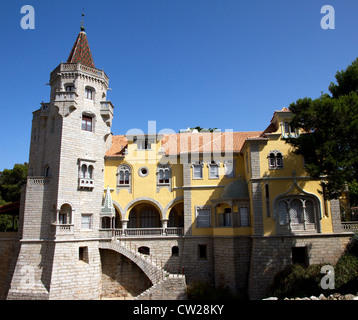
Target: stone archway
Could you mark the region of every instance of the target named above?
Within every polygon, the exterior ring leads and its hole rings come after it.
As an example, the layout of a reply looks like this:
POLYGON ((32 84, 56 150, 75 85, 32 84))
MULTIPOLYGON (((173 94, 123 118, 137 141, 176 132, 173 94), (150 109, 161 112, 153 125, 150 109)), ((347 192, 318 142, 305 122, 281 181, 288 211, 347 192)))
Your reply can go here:
POLYGON ((100 249, 100 253, 102 269, 102 274, 101 279, 102 285, 101 298, 124 299, 132 299, 140 294, 152 286, 152 282, 138 265, 126 256, 116 251, 108 249, 100 249))
POLYGON ((134 206, 131 210, 129 215, 128 228, 161 228, 162 226, 160 213, 157 208, 153 205, 149 203, 143 202, 145 203, 140 203, 134 206))

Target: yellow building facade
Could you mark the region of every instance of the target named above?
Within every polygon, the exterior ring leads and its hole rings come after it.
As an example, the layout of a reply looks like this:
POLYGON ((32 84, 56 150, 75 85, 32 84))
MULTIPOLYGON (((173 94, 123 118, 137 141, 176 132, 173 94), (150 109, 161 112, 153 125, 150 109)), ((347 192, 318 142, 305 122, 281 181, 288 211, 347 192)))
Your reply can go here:
MULTIPOLYGON (((290 131, 289 122, 292 115, 287 109, 275 112, 268 128, 264 131, 246 132, 183 132, 178 134, 158 135, 140 135, 114 136, 112 146, 105 156, 105 188, 109 187, 110 194, 116 211, 116 224, 121 230, 147 228, 155 235, 166 231, 183 235, 189 233, 193 236, 232 236, 261 234, 267 236, 294 233, 317 233, 324 234, 333 232, 332 214, 329 203, 323 198, 320 181, 312 180, 305 171, 303 157, 294 154, 292 147, 285 142, 285 137, 299 134, 290 131), (162 232, 153 229, 163 228, 162 232), (176 230, 169 228, 184 228, 176 230)), ((115 227, 115 221, 110 223, 103 222, 103 227, 115 227)))

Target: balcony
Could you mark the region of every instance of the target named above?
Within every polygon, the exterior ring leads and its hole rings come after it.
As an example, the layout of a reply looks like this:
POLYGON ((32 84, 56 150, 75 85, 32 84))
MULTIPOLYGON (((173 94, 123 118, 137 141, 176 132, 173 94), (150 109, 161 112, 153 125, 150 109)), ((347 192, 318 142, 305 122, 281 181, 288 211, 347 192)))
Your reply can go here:
POLYGON ((178 237, 184 235, 183 228, 177 227, 173 227, 169 228, 138 228, 116 229, 100 229, 101 237, 106 238, 112 237, 119 238, 129 238, 127 237, 133 238, 162 237, 178 237))
POLYGON ((93 179, 85 178, 79 178, 79 183, 78 181, 79 185, 78 184, 79 188, 92 188, 90 189, 94 188, 94 181, 93 179))
POLYGON ((55 102, 75 102, 75 100, 77 97, 78 96, 76 92, 66 91, 57 91, 59 92, 55 92, 55 102))
POLYGON ((350 221, 348 222, 341 222, 342 228, 342 232, 357 232, 358 230, 358 221, 350 221))
POLYGON ((112 118, 113 116, 113 112, 114 108, 113 104, 109 101, 102 101, 101 100, 100 105, 101 103, 100 114, 104 117, 112 118))
POLYGON ((74 233, 74 225, 72 224, 54 224, 54 225, 56 228, 56 236, 66 235, 70 235, 74 233))

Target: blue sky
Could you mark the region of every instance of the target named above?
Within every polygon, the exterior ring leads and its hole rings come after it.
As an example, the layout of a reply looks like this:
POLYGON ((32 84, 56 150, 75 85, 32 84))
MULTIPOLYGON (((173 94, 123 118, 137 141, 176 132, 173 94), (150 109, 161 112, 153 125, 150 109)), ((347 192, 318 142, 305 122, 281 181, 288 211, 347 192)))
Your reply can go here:
POLYGON ((1 7, 0 32, 1 86, 0 171, 28 160, 32 112, 39 108, 42 101, 49 102, 49 86, 45 85, 49 80, 50 72, 62 61, 66 61, 80 29, 81 13, 84 6, 86 32, 96 67, 105 71, 110 79, 109 98, 116 107, 112 130, 114 134, 124 134, 133 127, 147 132, 148 121, 156 121, 157 131, 167 128, 178 131, 189 126, 216 127, 222 130, 247 131, 265 130, 274 112, 305 96, 316 98, 323 92, 328 92, 328 87, 336 72, 346 68, 358 55, 358 1, 354 0, 252 0, 248 1, 234 0, 66 0, 57 1, 39 0, 17 1, 2 0, 1 7), (35 30, 23 30, 19 24, 23 15, 19 12, 23 5, 32 5, 35 10, 35 30), (328 4, 335 8, 335 30, 322 30, 320 23, 322 18, 321 7, 328 4))

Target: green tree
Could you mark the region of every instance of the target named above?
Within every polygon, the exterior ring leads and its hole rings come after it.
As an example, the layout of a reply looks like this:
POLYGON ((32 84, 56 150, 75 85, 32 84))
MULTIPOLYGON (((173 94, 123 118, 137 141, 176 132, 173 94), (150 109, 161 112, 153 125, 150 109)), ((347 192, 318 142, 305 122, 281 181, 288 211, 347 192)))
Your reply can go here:
POLYGON ((331 199, 336 198, 344 191, 347 185, 352 190, 351 197, 351 201, 357 203, 358 190, 356 179, 358 174, 358 57, 347 69, 336 73, 336 77, 337 83, 330 83, 329 90, 331 94, 323 94, 317 99, 306 98, 300 99, 290 105, 290 109, 293 113, 293 117, 291 121, 291 126, 301 129, 303 133, 297 138, 292 138, 286 139, 288 143, 295 147, 295 152, 304 156, 307 171, 312 177, 324 180, 323 185, 327 198, 331 199))
POLYGON ((6 169, 0 172, 0 206, 8 203, 15 202, 20 200, 21 192, 21 186, 26 183, 27 174, 28 168, 28 163, 22 164, 15 164, 13 169, 6 169))

